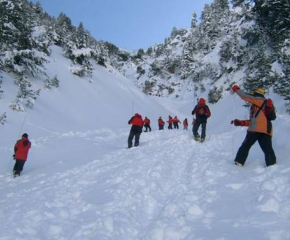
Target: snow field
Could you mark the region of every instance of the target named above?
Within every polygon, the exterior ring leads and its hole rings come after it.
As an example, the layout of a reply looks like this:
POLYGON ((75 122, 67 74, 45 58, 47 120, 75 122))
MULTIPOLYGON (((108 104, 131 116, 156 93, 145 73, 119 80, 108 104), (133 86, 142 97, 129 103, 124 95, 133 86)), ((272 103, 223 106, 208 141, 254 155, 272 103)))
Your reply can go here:
POLYGON ((256 162, 249 158, 246 166, 242 168, 236 167, 233 163, 230 145, 233 138, 231 133, 208 136, 208 141, 200 143, 193 140, 191 131, 177 130, 152 131, 141 135, 140 147, 130 149, 126 149, 127 143, 128 129, 121 129, 117 132, 109 129, 100 129, 83 132, 71 132, 51 135, 34 140, 35 155, 41 152, 48 153, 51 147, 60 153, 64 143, 87 148, 86 153, 82 155, 73 151, 67 159, 61 153, 57 160, 52 160, 49 166, 39 164, 37 168, 33 166, 37 160, 29 161, 21 178, 12 179, 10 175, 0 175, 0 191, 4 194, 0 201, 1 211, 0 239, 153 239, 272 239, 289 239, 290 235, 289 225, 290 215, 289 197, 290 193, 288 186, 290 169, 279 165, 265 169, 262 155, 256 162), (99 155, 99 148, 104 150, 99 155), (93 153, 100 156, 94 158, 93 153))

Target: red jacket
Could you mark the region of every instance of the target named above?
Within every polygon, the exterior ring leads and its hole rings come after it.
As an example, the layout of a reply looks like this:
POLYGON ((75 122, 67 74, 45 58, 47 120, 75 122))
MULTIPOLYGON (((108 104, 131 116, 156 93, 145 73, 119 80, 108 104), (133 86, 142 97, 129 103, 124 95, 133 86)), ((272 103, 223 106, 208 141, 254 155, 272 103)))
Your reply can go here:
POLYGON ((170 116, 167 122, 170 124, 174 123, 173 122, 173 118, 171 117, 170 116))
POLYGON ((144 124, 150 124, 150 119, 146 118, 144 120, 144 124))
POLYGON ((22 137, 22 139, 18 140, 15 145, 14 149, 15 155, 15 159, 18 160, 26 161, 27 160, 28 152, 31 147, 31 142, 27 139, 29 138, 22 137))
POLYGON ((181 123, 179 119, 176 117, 171 121, 174 123, 181 123))
POLYGON ((128 124, 132 124, 132 126, 136 126, 143 127, 143 123, 144 123, 141 115, 137 113, 129 120, 128 124))
POLYGON ((164 126, 162 125, 166 124, 164 122, 160 117, 158 120, 158 125, 164 126))

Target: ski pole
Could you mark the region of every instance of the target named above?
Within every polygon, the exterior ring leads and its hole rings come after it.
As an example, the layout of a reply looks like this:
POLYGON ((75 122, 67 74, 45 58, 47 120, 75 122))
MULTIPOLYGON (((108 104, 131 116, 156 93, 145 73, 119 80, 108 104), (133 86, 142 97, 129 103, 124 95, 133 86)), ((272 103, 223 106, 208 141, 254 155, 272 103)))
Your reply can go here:
MULTIPOLYGON (((234 148, 235 140, 234 133, 232 133, 232 160, 234 157, 234 148)), ((233 108, 234 106, 233 111, 233 118, 231 119, 234 119, 234 117, 236 110, 236 97, 234 94, 234 99, 233 103, 234 101, 233 108)))
POLYGON ((132 117, 134 113, 134 99, 132 102, 132 117))

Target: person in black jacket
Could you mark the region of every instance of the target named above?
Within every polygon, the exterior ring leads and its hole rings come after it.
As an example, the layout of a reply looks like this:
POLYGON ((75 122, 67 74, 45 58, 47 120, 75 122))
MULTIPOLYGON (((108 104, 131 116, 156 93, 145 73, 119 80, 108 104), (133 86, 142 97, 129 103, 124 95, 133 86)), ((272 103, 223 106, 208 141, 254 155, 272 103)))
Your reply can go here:
POLYGON ((196 119, 194 120, 193 129, 193 133, 195 140, 200 140, 202 143, 205 139, 206 135, 206 128, 207 120, 211 115, 211 113, 208 106, 206 105, 205 100, 204 98, 200 98, 198 103, 195 107, 192 112, 192 115, 196 115, 196 119), (201 136, 199 135, 198 130, 200 126, 201 124, 201 136))

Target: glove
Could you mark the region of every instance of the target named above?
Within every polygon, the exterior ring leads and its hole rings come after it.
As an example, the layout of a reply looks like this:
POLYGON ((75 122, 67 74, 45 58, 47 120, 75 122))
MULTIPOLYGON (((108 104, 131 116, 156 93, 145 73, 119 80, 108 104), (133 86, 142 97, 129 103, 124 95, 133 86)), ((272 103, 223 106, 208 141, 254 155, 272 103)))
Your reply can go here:
POLYGON ((245 126, 245 121, 240 120, 236 119, 234 120, 233 121, 232 119, 231 124, 234 124, 236 126, 245 126))
POLYGON ((239 89, 240 89, 238 85, 233 85, 232 87, 232 91, 235 92, 239 89))
POLYGON ((14 153, 13 158, 15 160, 16 160, 15 155, 14 153))

